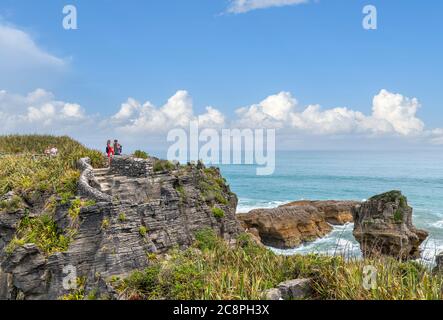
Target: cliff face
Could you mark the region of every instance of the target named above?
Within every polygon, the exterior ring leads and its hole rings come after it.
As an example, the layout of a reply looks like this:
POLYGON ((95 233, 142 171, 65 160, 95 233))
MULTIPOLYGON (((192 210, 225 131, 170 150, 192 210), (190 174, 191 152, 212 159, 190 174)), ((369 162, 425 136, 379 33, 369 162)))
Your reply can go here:
POLYGON ((72 292, 66 282, 73 277, 85 292, 95 291, 97 295, 113 296, 113 290, 108 284, 111 277, 127 275, 135 269, 140 269, 148 266, 150 256, 163 253, 172 247, 187 247, 193 242, 195 232, 205 228, 213 229, 218 234, 228 240, 238 235, 242 228, 235 218, 237 198, 229 189, 218 170, 200 165, 175 166, 167 162, 152 158, 144 160, 125 157, 115 157, 110 169, 92 169, 87 159, 82 159, 79 164, 82 169, 78 190, 80 198, 67 201, 58 201, 53 214, 53 220, 58 230, 71 230, 72 238, 67 249, 47 254, 35 244, 26 243, 7 250, 6 246, 11 240, 25 214, 25 210, 11 211, 1 211, 0 216, 0 299, 56 299, 72 292), (83 199, 88 199, 88 205, 77 205, 84 202, 83 199))
POLYGON ((244 228, 261 240, 263 244, 283 249, 294 248, 305 242, 313 241, 326 235, 332 231, 332 225, 342 225, 352 221, 352 208, 358 204, 358 202, 350 201, 297 201, 272 209, 261 209, 253 210, 246 214, 237 215, 244 228))

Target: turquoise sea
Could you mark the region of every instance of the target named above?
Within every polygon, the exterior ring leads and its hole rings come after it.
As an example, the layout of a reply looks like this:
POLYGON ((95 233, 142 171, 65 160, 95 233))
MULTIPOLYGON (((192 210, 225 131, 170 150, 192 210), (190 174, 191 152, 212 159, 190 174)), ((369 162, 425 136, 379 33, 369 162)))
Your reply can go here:
MULTIPOLYGON (((238 212, 246 212, 255 208, 271 208, 295 200, 363 200, 380 193, 391 190, 401 190, 408 198, 409 203, 414 209, 414 225, 430 232, 430 236, 423 246, 423 259, 430 262, 434 259, 435 254, 443 250, 443 151, 407 152, 320 151, 285 151, 276 153, 276 170, 272 176, 257 176, 254 165, 225 165, 220 167, 232 189, 239 197, 238 212)), ((353 224, 335 228, 329 236, 293 250, 277 251, 286 254, 316 252, 332 254, 342 253, 359 256, 359 247, 352 235, 353 224)))

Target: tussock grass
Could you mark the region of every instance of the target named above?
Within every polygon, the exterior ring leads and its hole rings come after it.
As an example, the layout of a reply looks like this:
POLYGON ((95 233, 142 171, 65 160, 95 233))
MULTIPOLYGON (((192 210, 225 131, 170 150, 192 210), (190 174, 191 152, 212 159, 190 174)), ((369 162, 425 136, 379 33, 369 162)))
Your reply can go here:
POLYGON ((233 247, 215 236, 212 231, 204 230, 197 235, 197 240, 194 246, 184 251, 172 250, 166 258, 156 259, 147 269, 135 272, 127 278, 114 283, 122 297, 129 299, 167 299, 206 300, 210 299, 225 300, 263 299, 263 292, 267 289, 277 286, 280 282, 291 279, 308 277, 313 279, 313 299, 374 300, 384 299, 388 300, 411 299, 442 299, 442 276, 433 275, 431 271, 417 262, 400 262, 394 259, 362 260, 349 261, 343 258, 319 255, 301 255, 285 256, 277 255, 264 247, 258 246, 245 235, 241 236, 233 247), (369 265, 377 269, 377 280, 375 289, 365 290, 363 269, 369 265))
POLYGON ((78 160, 83 157, 89 157, 94 167, 101 167, 105 162, 104 156, 98 151, 91 150, 68 137, 60 137, 41 135, 30 135, 24 136, 12 135, 10 136, 0 136, 0 196, 13 190, 14 196, 8 201, 1 201, 0 206, 0 214, 6 211, 11 212, 18 209, 23 209, 26 213, 25 217, 19 222, 15 236, 5 249, 8 253, 12 253, 17 247, 29 243, 35 243, 43 253, 49 255, 55 252, 66 251, 75 232, 75 227, 65 230, 58 230, 53 218, 55 206, 59 198, 62 204, 70 204, 69 214, 73 222, 77 217, 81 208, 93 204, 90 200, 74 199, 77 191, 77 184, 80 174, 76 166, 78 160), (44 156, 44 150, 53 146, 58 148, 58 156, 54 157, 44 156))
POLYGON ((50 194, 57 194, 66 198, 75 194, 77 182, 80 174, 76 167, 77 160, 83 157, 90 157, 94 167, 101 167, 104 163, 104 157, 99 151, 91 150, 68 137, 43 136, 37 135, 21 136, 16 135, 12 136, 0 136, 0 180, 0 196, 12 190, 19 195, 26 197, 35 192, 50 194), (49 146, 56 146, 59 151, 59 155, 53 158, 44 156, 41 156, 49 146), (36 154, 41 155, 36 158, 36 154))

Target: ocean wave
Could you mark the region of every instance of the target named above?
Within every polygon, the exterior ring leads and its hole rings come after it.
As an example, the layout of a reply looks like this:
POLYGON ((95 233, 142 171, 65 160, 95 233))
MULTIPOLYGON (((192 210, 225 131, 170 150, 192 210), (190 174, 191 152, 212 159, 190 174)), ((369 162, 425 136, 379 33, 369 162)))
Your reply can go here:
POLYGON ((259 209, 270 209, 275 208, 288 203, 292 202, 294 200, 278 201, 264 201, 245 199, 240 199, 237 208, 237 213, 246 213, 252 210, 259 209))

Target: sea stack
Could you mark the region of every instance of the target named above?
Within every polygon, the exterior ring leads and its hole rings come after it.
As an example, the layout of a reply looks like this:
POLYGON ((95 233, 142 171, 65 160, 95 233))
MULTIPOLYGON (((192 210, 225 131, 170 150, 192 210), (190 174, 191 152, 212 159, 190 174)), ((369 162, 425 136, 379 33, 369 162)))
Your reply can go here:
POLYGON ((429 236, 426 231, 415 228, 412 223, 412 215, 413 209, 408 205, 407 198, 399 191, 391 191, 373 197, 353 209, 354 227, 353 235, 360 244, 361 250, 364 257, 371 257, 379 255, 391 256, 403 260, 414 259, 419 258, 420 254, 419 246, 429 236))

